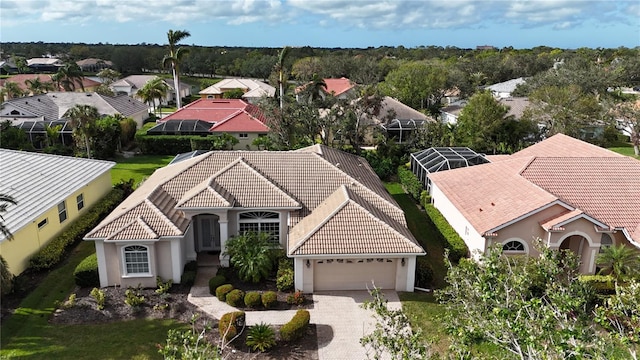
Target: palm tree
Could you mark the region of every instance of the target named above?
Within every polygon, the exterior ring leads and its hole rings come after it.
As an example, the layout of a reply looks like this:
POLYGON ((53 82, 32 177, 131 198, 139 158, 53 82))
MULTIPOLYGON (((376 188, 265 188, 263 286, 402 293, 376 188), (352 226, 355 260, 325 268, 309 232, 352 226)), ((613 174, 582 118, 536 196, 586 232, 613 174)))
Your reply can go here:
POLYGON ((44 82, 40 80, 40 77, 36 77, 35 79, 29 79, 25 80, 25 84, 31 93, 32 95, 36 95, 45 93, 54 89, 52 83, 50 82, 44 82))
POLYGON ((262 279, 267 277, 272 267, 272 254, 273 246, 270 240, 272 235, 267 232, 255 232, 249 231, 228 240, 226 247, 226 254, 230 256, 231 263, 238 271, 238 275, 242 281, 249 281, 256 283, 262 279))
POLYGON ((75 63, 67 63, 60 68, 56 74, 52 75, 52 80, 58 84, 58 87, 62 87, 66 91, 75 91, 76 87, 76 84, 79 84, 83 92, 84 90, 83 79, 84 77, 81 68, 75 63))
POLYGON ((8 81, 4 83, 3 90, 3 99, 4 101, 4 96, 5 94, 7 99, 11 99, 20 97, 24 96, 24 93, 18 84, 14 82, 8 81))
POLYGON ((158 105, 165 98, 169 90, 169 86, 165 83, 163 79, 158 76, 150 81, 145 84, 136 94, 138 96, 146 103, 153 104, 154 110, 154 114, 158 113, 157 112, 157 107, 156 100, 158 100, 158 105))
POLYGON ((89 105, 75 105, 75 106, 66 111, 63 117, 68 118, 69 119, 74 130, 74 134, 80 137, 84 140, 88 159, 91 158, 90 145, 90 139, 94 134, 95 126, 95 122, 100 116, 97 108, 89 105))
POLYGON ((60 132, 62 129, 62 125, 54 125, 56 126, 45 125, 45 128, 47 140, 49 146, 54 146, 56 142, 56 141, 59 137, 60 132))
POLYGON ((622 279, 630 276, 637 275, 640 270, 640 255, 636 249, 621 244, 616 246, 614 245, 603 248, 605 249, 597 256, 596 263, 602 267, 599 273, 610 274, 616 279, 622 279))
POLYGON ((276 68, 278 72, 279 78, 278 78, 280 102, 280 109, 282 110, 284 106, 284 68, 284 62, 289 50, 289 46, 285 46, 281 51, 279 55, 277 65, 276 63, 276 68))
POLYGON ((171 64, 176 95, 176 105, 178 109, 181 108, 181 97, 179 83, 179 64, 181 60, 189 51, 189 49, 180 47, 175 48, 179 42, 185 38, 190 36, 189 32, 185 30, 176 30, 178 31, 169 30, 167 34, 168 38, 168 44, 169 54, 165 55, 163 59, 163 66, 166 67, 171 64))
MULTIPOLYGON (((9 241, 13 239, 13 235, 7 227, 4 222, 4 217, 1 215, 6 212, 7 209, 10 204, 17 205, 17 202, 12 196, 4 194, 0 194, 0 232, 3 236, 9 240, 9 241)), ((3 294, 9 293, 12 287, 13 277, 12 273, 8 270, 8 265, 5 259, 0 255, 0 292, 3 294)))

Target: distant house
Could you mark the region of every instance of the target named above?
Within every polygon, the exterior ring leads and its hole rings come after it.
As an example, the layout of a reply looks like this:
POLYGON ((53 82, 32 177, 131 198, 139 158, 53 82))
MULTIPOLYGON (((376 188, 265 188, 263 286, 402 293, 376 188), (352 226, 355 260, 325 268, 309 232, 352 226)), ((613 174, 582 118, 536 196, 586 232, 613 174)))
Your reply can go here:
MULTIPOLYGON (((497 98, 498 103, 505 106, 509 109, 506 115, 507 117, 511 116, 518 121, 522 117, 524 110, 531 105, 527 97, 504 97, 502 98, 497 98)), ((463 109, 469 102, 465 100, 461 100, 440 109, 441 122, 452 124, 456 124, 459 117, 463 109)))
POLYGON ((321 145, 316 145, 294 151, 213 151, 174 163, 156 171, 130 196, 98 225, 83 238, 95 244, 101 286, 156 286, 156 276, 179 283, 185 264, 212 253, 218 255, 222 266, 229 266, 229 258, 225 253, 229 238, 251 231, 267 231, 274 246, 281 247, 293 261, 295 288, 305 292, 341 290, 365 290, 372 286, 399 291, 414 291, 416 257, 426 254, 407 227, 404 213, 363 158, 321 145))
MULTIPOLYGON (((136 97, 137 92, 142 88, 150 81, 158 77, 154 75, 131 75, 116 81, 111 84, 110 87, 116 94, 125 94, 132 97, 136 97)), ((169 89, 165 98, 161 102, 162 105, 167 105, 170 101, 175 102, 176 100, 176 92, 173 80, 163 80, 169 89)), ((182 99, 191 95, 191 86, 181 81, 179 87, 180 87, 179 93, 182 99)))
POLYGON ((250 103, 256 103, 261 97, 273 97, 275 94, 275 87, 260 81, 252 79, 241 79, 224 79, 217 83, 206 88, 199 92, 201 98, 214 99, 222 99, 224 95, 227 91, 238 89, 243 91, 242 99, 243 99, 250 103))
POLYGON ((411 139, 417 129, 422 128, 426 122, 435 122, 435 120, 420 112, 410 107, 391 97, 386 96, 383 100, 379 118, 379 125, 386 133, 389 138, 393 138, 396 142, 401 143, 405 142, 411 139))
POLYGON ((511 97, 511 93, 516 89, 517 85, 522 84, 526 82, 524 78, 520 77, 520 78, 513 79, 503 82, 490 85, 485 88, 492 92, 494 97, 499 98, 506 98, 511 97))
POLYGON ((257 106, 240 99, 198 99, 164 118, 159 120, 157 125, 146 132, 150 135, 171 134, 195 134, 202 135, 227 133, 237 138, 239 142, 234 148, 239 149, 251 149, 253 140, 261 136, 265 136, 269 131, 265 118, 257 106))
POLYGON ((32 58, 27 60, 27 66, 35 73, 47 73, 45 72, 53 73, 58 71, 64 64, 60 59, 54 58, 44 57, 46 58, 32 58))
POLYGON ((19 69, 15 63, 12 59, 8 59, 4 60, 0 60, 0 74, 13 74, 18 73, 19 69))
POLYGON ((114 64, 110 61, 101 59, 91 58, 80 60, 75 63, 85 72, 98 72, 106 68, 112 68, 114 64))
MULTIPOLYGON (((356 84, 350 80, 344 77, 340 78, 327 78, 323 80, 326 85, 321 88, 320 96, 323 98, 328 94, 333 96, 339 99, 345 99, 356 89, 356 84)), ((304 91, 306 87, 312 83, 308 83, 303 85, 299 86, 295 89, 296 96, 296 100, 300 101, 299 95, 304 91)))
MULTIPOLYGON (((4 83, 11 82, 16 83, 24 93, 31 93, 27 84, 27 80, 34 80, 37 78, 44 83, 51 83, 55 91, 62 92, 66 90, 61 86, 56 86, 51 74, 17 74, 5 79, 0 79, 0 87, 4 87, 4 83)), ((82 87, 78 82, 74 83, 75 87, 75 91, 80 92, 84 91, 89 92, 95 91, 99 87, 100 83, 86 77, 82 77, 82 87)))
POLYGON ((492 162, 473 166, 429 173, 431 199, 433 204, 443 215, 468 246, 472 254, 483 253, 491 246, 502 246, 505 254, 538 256, 533 239, 542 239, 545 246, 572 251, 581 259, 580 273, 591 274, 596 272, 596 256, 607 246, 623 244, 640 248, 640 161, 613 152, 562 134, 558 134, 509 156, 487 157, 492 162))
POLYGON ((442 123, 452 124, 456 124, 459 116, 462 110, 468 103, 466 100, 460 100, 451 104, 440 109, 440 115, 442 123))
POLYGON ((139 127, 142 127, 143 121, 149 117, 148 108, 145 104, 126 95, 112 97, 91 92, 51 92, 34 96, 12 99, 3 103, 0 112, 0 121, 10 120, 15 125, 19 125, 25 121, 53 121, 61 119, 67 110, 77 105, 88 105, 96 107, 101 115, 109 115, 120 114, 125 117, 129 117, 134 119, 139 127))
POLYGON ((18 275, 27 268, 30 258, 41 248, 95 204, 112 189, 110 169, 116 164, 112 162, 12 150, 0 149, 0 172, 1 176, 0 193, 10 195, 18 202, 17 206, 9 205, 8 211, 3 215, 5 224, 14 235, 14 239, 10 241, 0 234, 0 253, 7 262, 12 273, 18 275))

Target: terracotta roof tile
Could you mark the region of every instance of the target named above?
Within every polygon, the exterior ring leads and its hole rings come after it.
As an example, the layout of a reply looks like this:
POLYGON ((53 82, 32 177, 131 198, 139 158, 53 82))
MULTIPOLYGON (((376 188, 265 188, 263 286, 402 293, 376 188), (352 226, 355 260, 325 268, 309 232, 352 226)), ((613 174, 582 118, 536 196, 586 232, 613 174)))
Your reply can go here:
POLYGON ((511 155, 513 157, 531 156, 542 157, 623 157, 623 155, 614 152, 600 147, 571 137, 563 134, 556 134, 542 141, 528 147, 511 155))

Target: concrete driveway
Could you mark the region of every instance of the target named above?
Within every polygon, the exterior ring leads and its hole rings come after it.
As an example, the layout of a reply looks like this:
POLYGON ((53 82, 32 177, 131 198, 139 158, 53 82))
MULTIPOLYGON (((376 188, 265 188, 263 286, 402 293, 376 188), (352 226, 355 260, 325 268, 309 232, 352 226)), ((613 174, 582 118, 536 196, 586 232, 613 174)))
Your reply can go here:
MULTIPOLYGON (((361 304, 372 297, 366 291, 338 291, 334 292, 322 292, 313 294, 314 308, 309 310, 311 317, 311 323, 316 324, 318 345, 318 360, 362 360, 367 359, 366 351, 360 344, 360 338, 374 330, 375 324, 371 311, 362 309, 361 304)), ((209 294, 207 281, 213 274, 208 274, 201 268, 198 272, 198 277, 188 297, 189 301, 204 311, 218 319, 225 313, 237 310, 227 304, 219 301, 215 296, 209 294)), ((249 326, 262 322, 274 325, 282 325, 289 321, 295 313, 295 309, 284 311, 246 311, 246 321, 249 326)), ((401 304, 395 291, 383 291, 388 303, 388 307, 395 310, 401 308, 401 304)))

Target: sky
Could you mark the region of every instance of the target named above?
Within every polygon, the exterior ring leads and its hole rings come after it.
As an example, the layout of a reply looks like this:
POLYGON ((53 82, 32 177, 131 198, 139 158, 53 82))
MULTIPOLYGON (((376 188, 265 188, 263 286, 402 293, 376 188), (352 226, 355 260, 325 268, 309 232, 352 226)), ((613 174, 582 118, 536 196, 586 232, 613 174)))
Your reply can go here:
POLYGON ((53 42, 131 44, 167 44, 167 30, 187 30, 192 35, 183 44, 206 46, 280 47, 287 46, 304 46, 334 48, 361 48, 387 46, 413 48, 423 46, 453 46, 463 48, 474 48, 479 45, 490 45, 498 47, 531 48, 539 45, 569 49, 584 47, 597 48, 640 47, 640 1, 608 0, 425 0, 418 1, 390 0, 386 1, 352 0, 74 0, 0 0, 0 42, 53 42))

